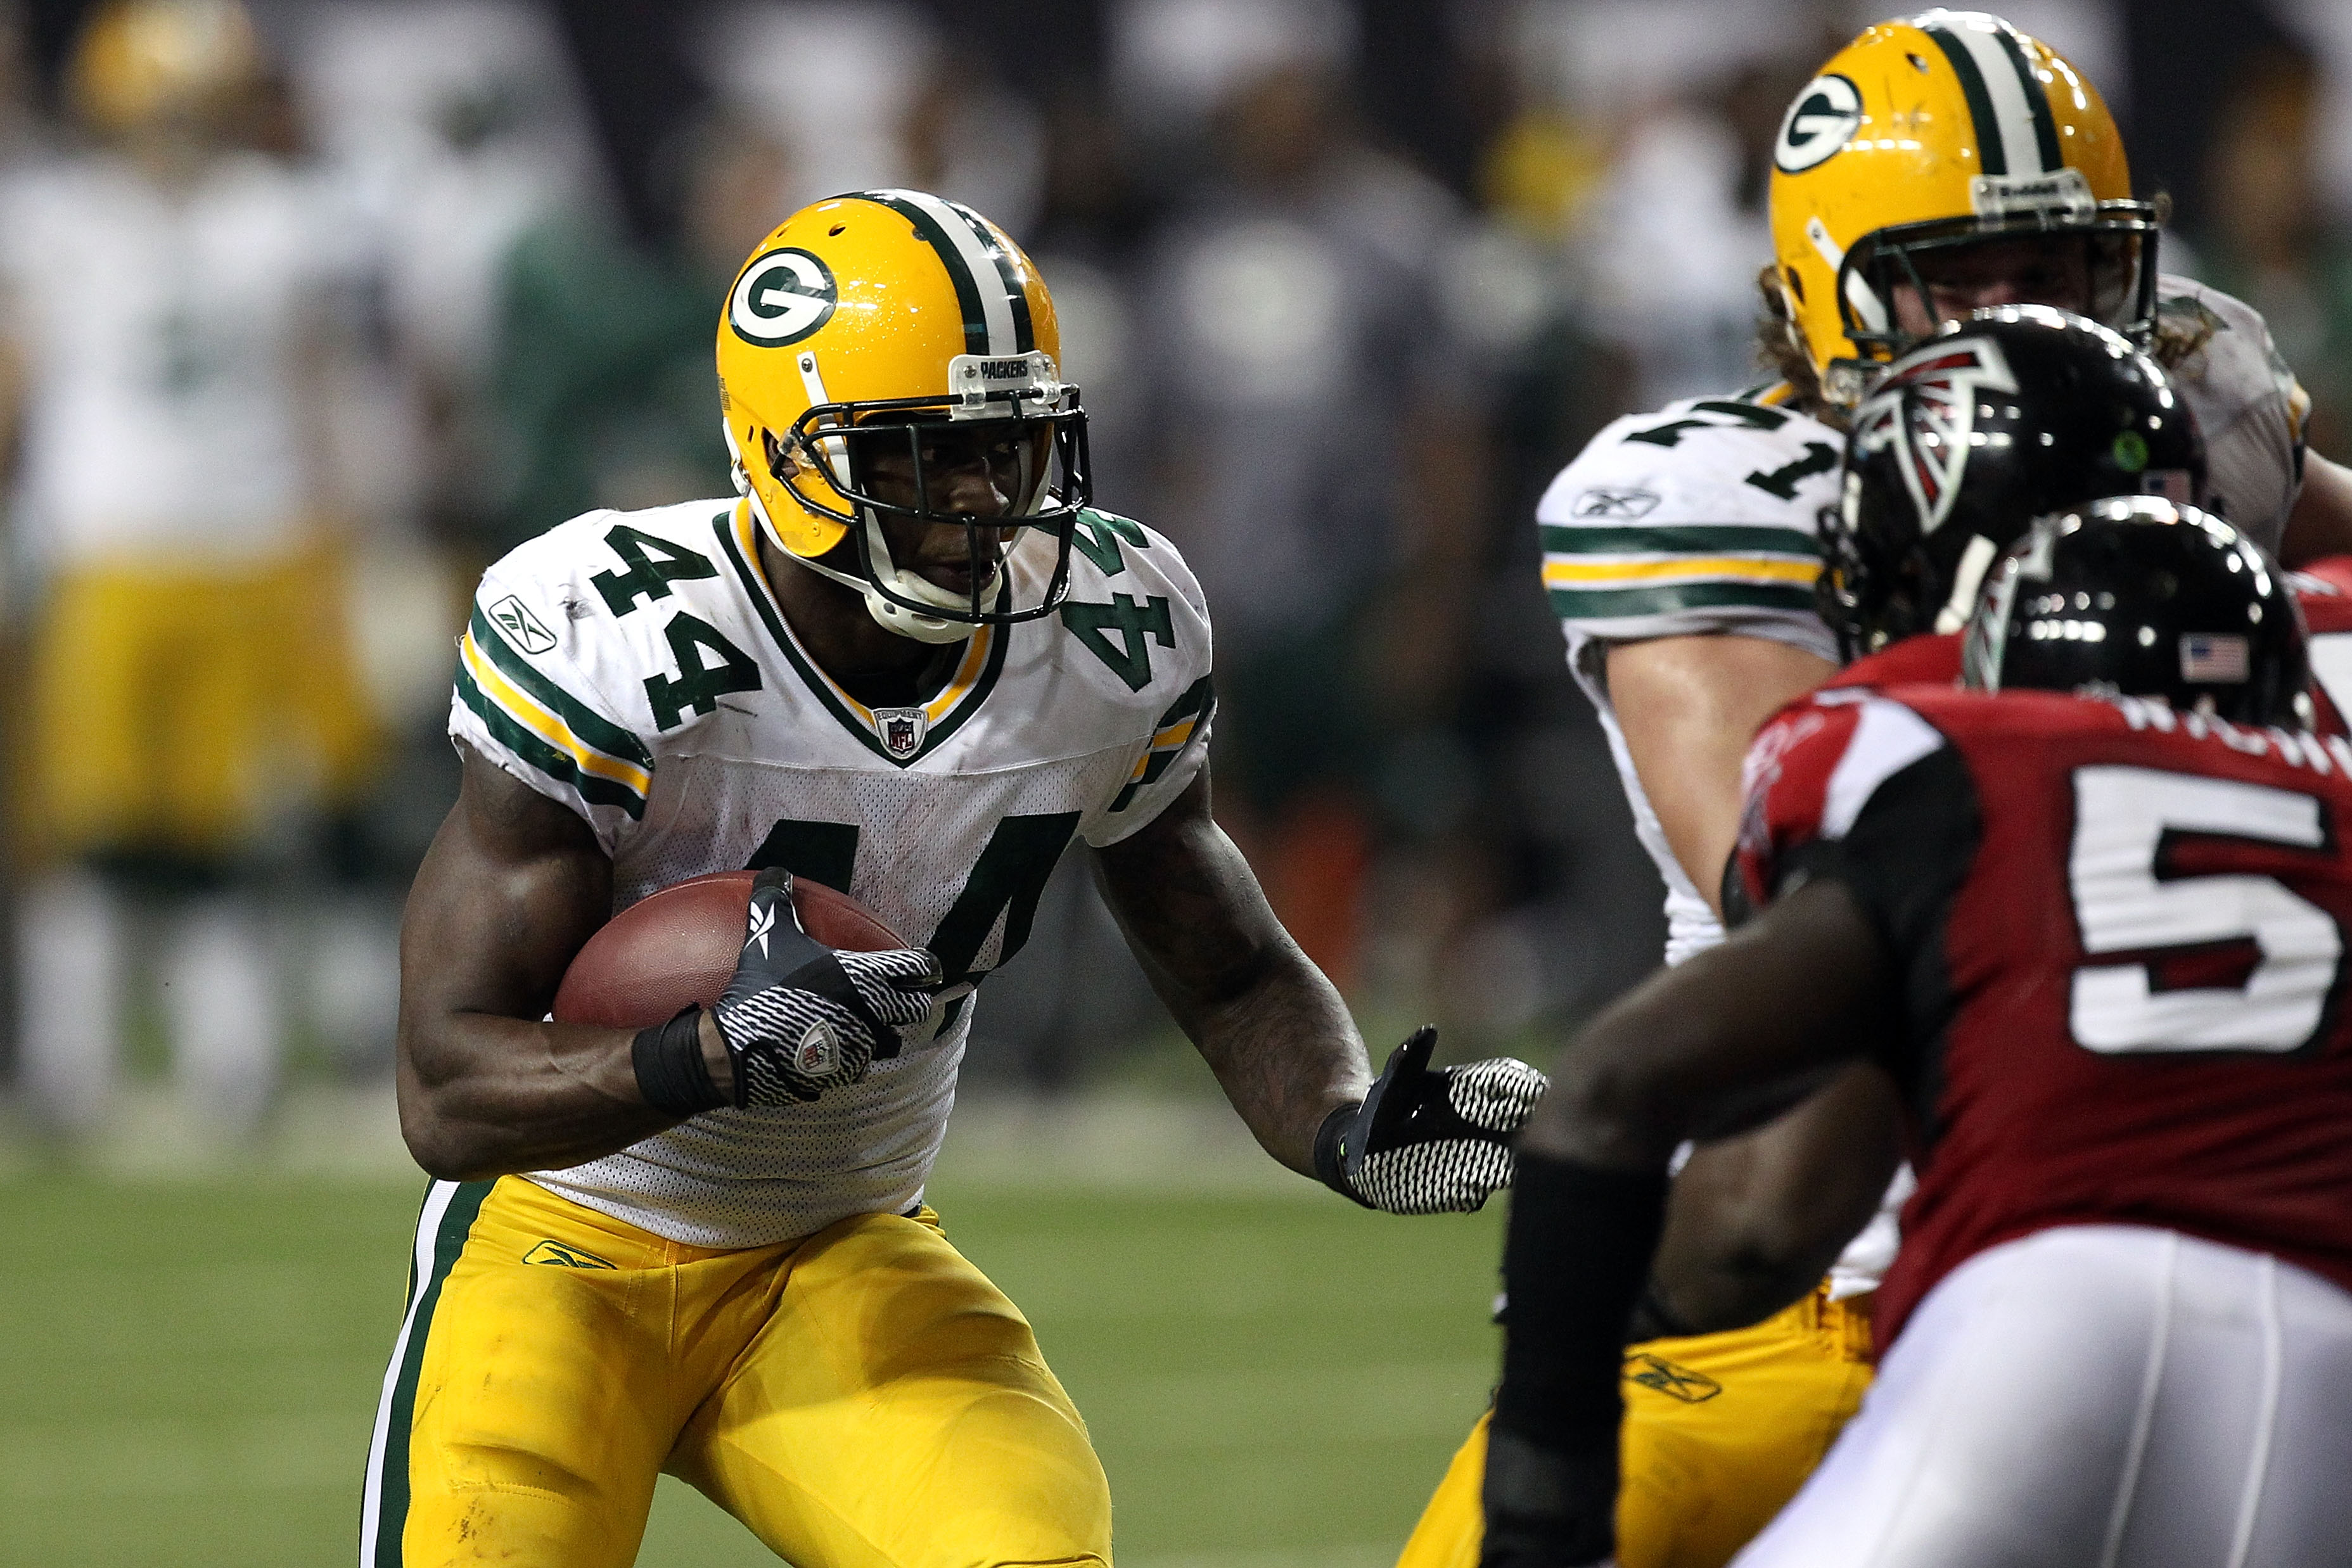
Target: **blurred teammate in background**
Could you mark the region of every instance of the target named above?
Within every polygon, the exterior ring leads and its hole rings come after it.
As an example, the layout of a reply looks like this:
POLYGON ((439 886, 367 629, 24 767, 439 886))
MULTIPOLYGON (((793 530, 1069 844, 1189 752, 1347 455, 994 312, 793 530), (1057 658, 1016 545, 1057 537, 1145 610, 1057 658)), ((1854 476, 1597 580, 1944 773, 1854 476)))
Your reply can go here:
POLYGON ((154 976, 183 1094, 222 1133, 249 1129, 272 1093, 282 1041, 281 980, 270 957, 257 858, 324 797, 353 783, 367 760, 368 728, 345 657, 333 584, 317 548, 323 502, 315 389, 327 336, 320 309, 334 239, 323 208, 293 171, 247 148, 265 65, 249 17, 233 0, 121 0, 93 14, 70 58, 69 99, 93 148, 13 179, 0 194, 0 280, 17 405, 3 412, 18 438, 15 498, 25 553, 44 572, 23 741, 24 820, 37 873, 22 915, 22 1071, 37 1112, 62 1128, 88 1128, 108 1111, 131 977, 154 976))
POLYGON ((659 1471, 688 1479, 799 1568, 1109 1563, 1109 1496, 1084 1427, 1015 1308, 946 1240, 923 1200, 982 981, 1020 950, 1052 866, 1080 841, 1132 949, 1264 1147, 1365 1206, 1413 1214, 1475 1207, 1509 1178, 1507 1140, 1541 1090, 1539 1074, 1509 1060, 1429 1072, 1426 1030, 1372 1083, 1341 998, 1273 917, 1246 863, 1210 817, 1211 635, 1203 595, 1168 539, 1092 507, 1085 411, 1059 371, 1060 333, 1046 287, 1019 247, 971 209, 920 192, 882 189, 816 203, 770 233, 730 286, 719 329, 719 410, 739 496, 626 513, 591 511, 521 546, 486 574, 461 650, 450 727, 464 759, 463 789, 419 874, 405 915, 399 1086, 404 1134, 435 1182, 419 1221, 411 1303, 385 1382, 369 1465, 362 1555, 370 1565, 498 1560, 564 1568, 633 1561, 659 1471), (758 868, 740 967, 720 1000, 640 1031, 544 1021, 566 966, 614 910, 689 875, 758 868), (922 947, 834 955, 796 930, 793 877, 849 891, 922 947))
MULTIPOLYGON (((1741 759, 1759 723, 1836 672, 1840 647, 1815 608, 1819 518, 1836 506, 1848 415, 1887 361, 1949 319, 2002 303, 2044 303, 2090 317, 2152 346, 2206 434, 2211 501, 2260 543, 2299 559, 2341 550, 2352 534, 2352 474, 2302 448, 2305 396, 2274 353, 2261 317, 2235 299, 2156 270, 2157 207, 2133 199, 2119 132, 2095 89, 2047 47, 1984 13, 1938 11, 1868 28, 1795 96, 1776 139, 1770 201, 1776 262, 1765 274, 1761 351, 1782 379, 1745 392, 1682 402, 1605 428, 1554 484, 1540 506, 1545 583, 1568 640, 1570 666, 1606 727, 1641 837, 1666 883, 1670 964, 1719 943, 1718 885, 1739 821, 1741 759)), ((1630 1352, 1618 1551, 1627 1568, 1722 1563, 1780 1509, 1856 1407, 1869 1378, 1869 1296, 1895 1241, 1890 1217, 1882 1217, 1810 1298, 1757 1326, 1648 1321, 1701 1330, 1630 1352)), ((1767 1174, 1810 1159, 1820 1127, 1836 1128, 1843 1097, 1876 1092, 1869 1079, 1852 1075, 1769 1128, 1700 1150, 1679 1178, 1677 1202, 1715 1207, 1725 1249, 1776 1259, 1788 1244, 1767 1204, 1741 1205, 1767 1174)), ((1402 1568, 1465 1568, 1476 1556, 1483 1427, 1459 1454, 1404 1553, 1402 1568)), ((1957 629, 1992 557, 1990 548, 1957 573, 1939 630, 1957 629)))

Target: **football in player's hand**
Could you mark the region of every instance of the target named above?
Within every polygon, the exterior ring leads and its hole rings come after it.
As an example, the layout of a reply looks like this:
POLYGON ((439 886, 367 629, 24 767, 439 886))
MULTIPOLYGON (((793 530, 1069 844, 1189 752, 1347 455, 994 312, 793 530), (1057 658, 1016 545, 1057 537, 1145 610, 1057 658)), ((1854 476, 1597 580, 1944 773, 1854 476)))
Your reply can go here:
MULTIPOLYGON (((709 873, 657 891, 620 913, 588 940, 568 967, 555 998, 552 1016, 560 1021, 641 1030, 663 1022, 688 1005, 715 1003, 733 975, 745 940, 747 910, 756 872, 709 873)), ((803 930, 817 942, 841 951, 880 951, 911 946, 875 913, 846 894, 801 877, 793 878, 793 901, 803 930)))

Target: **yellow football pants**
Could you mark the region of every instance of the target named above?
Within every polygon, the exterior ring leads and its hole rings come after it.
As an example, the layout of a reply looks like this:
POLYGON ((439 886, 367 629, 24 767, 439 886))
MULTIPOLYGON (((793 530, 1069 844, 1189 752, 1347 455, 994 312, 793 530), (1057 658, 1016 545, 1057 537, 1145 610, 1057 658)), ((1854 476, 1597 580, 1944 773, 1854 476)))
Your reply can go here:
POLYGON ((79 566, 54 580, 33 642, 26 742, 28 846, 37 857, 158 846, 197 856, 236 852, 276 805, 350 795, 363 779, 378 751, 377 728, 352 662, 340 614, 341 578, 328 556, 318 554, 213 573, 79 566))
POLYGON ((730 1511, 794 1568, 977 1568, 1013 1563, 1108 1564, 1108 1487, 1083 1425, 1016 1308, 947 1242, 931 1213, 856 1216, 793 1243, 722 1252, 675 1244, 509 1176, 496 1183, 434 1184, 419 1226, 407 1316, 384 1385, 364 1500, 362 1561, 369 1568, 496 1563, 517 1568, 627 1568, 639 1548, 658 1471, 680 1476, 730 1511))
MULTIPOLYGON (((1654 1341, 1630 1348, 1625 1362, 1617 1562, 1623 1568, 1722 1568, 1791 1498, 1858 1407, 1871 1376, 1867 1306, 1830 1302, 1819 1292, 1752 1328, 1716 1334, 1654 1341)), ((1489 1417, 1482 1416, 1454 1458, 1401 1555, 1398 1568, 1476 1568, 1484 1536, 1480 1499, 1489 1417)))

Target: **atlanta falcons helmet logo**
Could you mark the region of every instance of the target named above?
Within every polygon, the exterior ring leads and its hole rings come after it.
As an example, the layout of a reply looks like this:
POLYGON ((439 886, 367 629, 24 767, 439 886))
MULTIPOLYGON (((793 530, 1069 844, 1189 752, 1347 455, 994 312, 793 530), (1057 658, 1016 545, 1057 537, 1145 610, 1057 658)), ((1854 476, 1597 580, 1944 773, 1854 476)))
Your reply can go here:
POLYGON ((1891 445, 1896 448, 1898 467, 1916 508, 1922 538, 1932 536, 1949 516, 1970 455, 1979 392, 2017 392, 2018 384, 1998 344, 1988 337, 1941 338, 1895 361, 1856 413, 1856 452, 1872 455, 1891 445))

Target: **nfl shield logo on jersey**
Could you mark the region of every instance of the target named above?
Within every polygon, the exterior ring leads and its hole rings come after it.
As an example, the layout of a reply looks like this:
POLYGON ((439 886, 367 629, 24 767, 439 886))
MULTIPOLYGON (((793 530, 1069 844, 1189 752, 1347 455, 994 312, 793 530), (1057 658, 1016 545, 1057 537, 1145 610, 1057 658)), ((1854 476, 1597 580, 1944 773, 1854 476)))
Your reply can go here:
POLYGON ((874 721, 886 750, 892 758, 902 760, 912 758, 921 747, 928 730, 929 716, 922 707, 872 710, 874 721))

